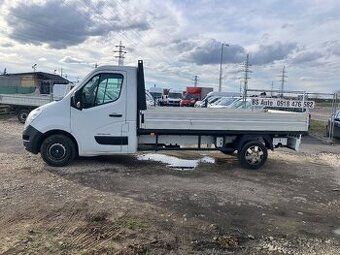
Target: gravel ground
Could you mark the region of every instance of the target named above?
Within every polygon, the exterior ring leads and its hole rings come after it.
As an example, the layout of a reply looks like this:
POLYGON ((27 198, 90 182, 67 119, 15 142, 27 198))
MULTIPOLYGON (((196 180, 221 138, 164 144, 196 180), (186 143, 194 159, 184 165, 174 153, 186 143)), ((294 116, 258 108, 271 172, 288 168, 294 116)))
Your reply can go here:
POLYGON ((136 155, 126 155, 78 159, 69 167, 55 168, 45 165, 39 155, 33 155, 24 151, 21 140, 22 125, 14 119, 0 120, 0 254, 7 254, 274 254, 340 254, 340 145, 330 146, 308 137, 304 138, 300 153, 282 149, 269 153, 269 160, 260 172, 241 169, 235 158, 218 153, 174 152, 164 154, 183 159, 198 159, 215 158, 215 163, 202 160, 194 170, 176 170, 159 162, 139 160, 136 155))

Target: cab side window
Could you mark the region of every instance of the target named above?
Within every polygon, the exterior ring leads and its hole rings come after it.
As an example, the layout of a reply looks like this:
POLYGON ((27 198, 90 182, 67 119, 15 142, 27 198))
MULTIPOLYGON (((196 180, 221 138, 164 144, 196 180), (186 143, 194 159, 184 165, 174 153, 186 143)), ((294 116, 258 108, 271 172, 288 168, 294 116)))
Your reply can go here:
POLYGON ((119 74, 101 74, 93 77, 83 88, 83 107, 88 108, 104 104, 110 103, 116 101, 119 97, 121 93, 122 86, 123 80, 123 75, 119 74))

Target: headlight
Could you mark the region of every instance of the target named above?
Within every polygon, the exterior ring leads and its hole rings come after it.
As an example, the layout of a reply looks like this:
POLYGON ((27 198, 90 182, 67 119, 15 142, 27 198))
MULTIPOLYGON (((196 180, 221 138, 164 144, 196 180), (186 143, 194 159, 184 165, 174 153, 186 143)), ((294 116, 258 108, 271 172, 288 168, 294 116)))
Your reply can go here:
POLYGON ((29 113, 25 122, 24 129, 26 129, 28 125, 30 125, 34 119, 35 119, 41 114, 42 110, 41 108, 38 108, 34 110, 29 113))

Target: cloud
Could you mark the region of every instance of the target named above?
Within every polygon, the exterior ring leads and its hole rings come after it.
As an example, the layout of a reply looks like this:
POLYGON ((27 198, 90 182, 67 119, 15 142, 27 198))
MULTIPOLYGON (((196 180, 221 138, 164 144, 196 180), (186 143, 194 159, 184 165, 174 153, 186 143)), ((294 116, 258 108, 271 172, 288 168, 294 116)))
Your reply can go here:
POLYGON ((38 4, 34 3, 27 5, 23 4, 19 4, 9 9, 9 13, 6 17, 7 24, 11 29, 9 36, 16 41, 38 45, 46 43, 52 48, 60 49, 79 44, 83 42, 88 38, 92 36, 106 36, 111 32, 118 32, 124 30, 145 30, 149 28, 148 22, 142 20, 138 20, 126 18, 122 18, 113 12, 109 12, 109 15, 104 15, 104 10, 110 8, 101 4, 82 6, 82 9, 76 3, 52 0, 38 4))
POLYGON ((301 81, 315 81, 320 79, 316 77, 305 76, 303 76, 298 79, 301 81))
POLYGON ((83 64, 84 62, 84 61, 77 58, 75 58, 70 56, 66 56, 59 60, 60 63, 75 64, 83 64))
POLYGON ((287 24, 284 24, 280 27, 283 29, 291 28, 294 27, 293 24, 285 23, 287 24))
POLYGON ((43 62, 48 60, 44 57, 41 57, 37 60, 43 62))
POLYGON ((307 62, 311 62, 316 60, 324 56, 323 55, 321 52, 313 51, 304 51, 306 52, 302 52, 298 53, 294 58, 293 56, 292 63, 295 64, 302 64, 307 62))
POLYGON ((7 48, 12 47, 15 45, 9 42, 7 43, 3 43, 2 42, 1 47, 7 48))
MULTIPOLYGON (((276 43, 265 45, 258 45, 250 54, 250 62, 255 65, 263 65, 272 63, 277 60, 283 60, 298 47, 296 43, 288 43, 274 42, 276 43)), ((200 45, 196 46, 190 51, 188 53, 184 53, 183 56, 184 60, 188 62, 192 61, 198 65, 203 65, 216 64, 220 63, 221 53, 221 42, 214 39, 211 39, 200 45)), ((224 63, 240 63, 244 61, 248 52, 246 50, 242 45, 232 44, 224 49, 223 60, 224 63)))
POLYGON ((280 60, 287 58, 287 56, 295 50, 297 49, 297 44, 295 43, 287 43, 275 42, 275 43, 267 45, 260 45, 257 51, 256 51, 252 54, 251 55, 251 63, 255 65, 262 65, 272 63, 275 61, 280 60))
POLYGON ((330 56, 331 55, 340 56, 340 42, 336 40, 331 40, 333 41, 328 41, 324 43, 323 42, 323 46, 327 49, 326 50, 330 56))

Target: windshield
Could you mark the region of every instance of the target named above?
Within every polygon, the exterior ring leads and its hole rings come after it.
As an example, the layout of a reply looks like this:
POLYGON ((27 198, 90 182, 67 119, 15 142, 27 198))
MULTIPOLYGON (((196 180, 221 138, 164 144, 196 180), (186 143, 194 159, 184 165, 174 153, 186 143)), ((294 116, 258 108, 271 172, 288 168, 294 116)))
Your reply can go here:
POLYGON ((242 101, 241 99, 237 101, 232 104, 232 108, 237 108, 243 104, 243 99, 242 101))
POLYGON ((182 98, 182 94, 180 93, 170 92, 168 95, 169 98, 182 98))
POLYGON ((185 95, 183 98, 183 99, 194 100, 197 98, 193 95, 188 94, 190 95, 185 95))
POLYGON ((218 106, 219 105, 227 106, 230 105, 237 100, 239 99, 231 98, 223 98, 218 102, 218 106))
MULTIPOLYGON (((244 101, 242 100, 240 100, 240 102, 236 108, 235 106, 236 109, 243 108, 244 105, 244 101)), ((250 101, 246 101, 245 107, 244 108, 250 108, 252 105, 250 101)))
POLYGON ((208 95, 206 96, 201 100, 203 101, 208 100, 209 103, 209 100, 213 97, 215 96, 212 95, 208 95))
POLYGON ((213 101, 215 101, 216 102, 219 98, 219 97, 211 97, 207 99, 209 104, 210 103, 213 101), (217 100, 216 100, 216 99, 217 99, 217 100))

